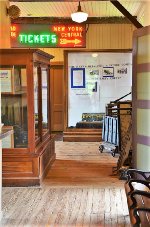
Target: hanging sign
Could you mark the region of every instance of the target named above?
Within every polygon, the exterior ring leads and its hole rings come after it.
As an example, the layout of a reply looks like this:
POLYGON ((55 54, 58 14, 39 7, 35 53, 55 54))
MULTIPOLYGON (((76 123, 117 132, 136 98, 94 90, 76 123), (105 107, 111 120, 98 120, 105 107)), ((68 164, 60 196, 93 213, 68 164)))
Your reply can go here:
POLYGON ((86 29, 85 25, 68 24, 62 25, 63 24, 58 25, 28 24, 12 24, 11 27, 11 47, 18 47, 23 48, 21 47, 33 48, 37 47, 41 48, 45 47, 52 48, 60 47, 58 48, 69 48, 67 47, 76 48, 81 48, 86 47, 86 29))

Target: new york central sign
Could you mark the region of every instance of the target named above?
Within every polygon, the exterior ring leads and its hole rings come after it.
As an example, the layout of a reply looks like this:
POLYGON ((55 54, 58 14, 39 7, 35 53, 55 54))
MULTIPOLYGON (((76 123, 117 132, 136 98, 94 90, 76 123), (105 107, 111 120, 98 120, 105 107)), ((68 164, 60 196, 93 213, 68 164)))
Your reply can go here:
POLYGON ((86 47, 86 29, 85 25, 68 24, 62 25, 63 24, 57 25, 53 25, 33 24, 12 24, 11 27, 11 47, 18 47, 23 48, 21 47, 32 48, 38 47, 40 48, 44 47, 55 48, 57 47, 62 48, 66 48, 70 47, 72 48, 76 47, 77 48, 86 47))

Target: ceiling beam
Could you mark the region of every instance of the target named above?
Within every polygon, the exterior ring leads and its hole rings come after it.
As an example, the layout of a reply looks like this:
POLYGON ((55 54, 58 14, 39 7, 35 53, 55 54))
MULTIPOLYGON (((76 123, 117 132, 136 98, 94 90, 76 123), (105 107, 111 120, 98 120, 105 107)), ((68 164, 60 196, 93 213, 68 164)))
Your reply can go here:
POLYGON ((128 21, 129 19, 131 23, 137 28, 142 28, 143 26, 136 20, 138 19, 134 19, 136 18, 130 14, 118 1, 113 1, 111 0, 110 2, 123 14, 127 19, 128 17, 128 21))
MULTIPOLYGON (((71 24, 76 23, 72 21, 71 18, 67 18, 45 17, 18 17, 20 18, 10 20, 12 23, 31 24, 56 24, 54 23, 61 24, 66 24, 70 23, 71 24)), ((86 22, 83 23, 86 24, 129 24, 131 23, 127 18, 123 17, 89 17, 86 22)))

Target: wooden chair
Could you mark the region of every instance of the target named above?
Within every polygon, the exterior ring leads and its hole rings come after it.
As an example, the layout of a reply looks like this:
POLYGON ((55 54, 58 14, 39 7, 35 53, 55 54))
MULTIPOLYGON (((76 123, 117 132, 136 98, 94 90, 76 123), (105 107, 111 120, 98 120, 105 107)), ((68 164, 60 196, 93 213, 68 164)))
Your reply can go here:
POLYGON ((127 180, 125 184, 125 190, 127 198, 128 207, 129 211, 130 219, 132 226, 137 227, 150 227, 150 172, 144 172, 140 170, 132 169, 128 169, 127 172, 127 180), (136 179, 139 178, 141 179, 136 179))

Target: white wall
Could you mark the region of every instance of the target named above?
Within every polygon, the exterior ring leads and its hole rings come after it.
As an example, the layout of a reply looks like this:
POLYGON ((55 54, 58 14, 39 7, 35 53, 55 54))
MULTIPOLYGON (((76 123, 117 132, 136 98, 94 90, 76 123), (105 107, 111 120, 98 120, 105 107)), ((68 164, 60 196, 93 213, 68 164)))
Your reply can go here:
MULTIPOLYGON (((93 56, 92 52, 69 52, 68 55, 68 126, 76 126, 76 123, 82 120, 82 113, 105 113, 105 108, 106 104, 119 98, 131 92, 132 80, 132 53, 119 53, 111 52, 107 53, 101 52, 94 52, 98 56, 94 57, 93 56)), ((130 100, 132 98, 127 96, 126 100, 130 100)))

